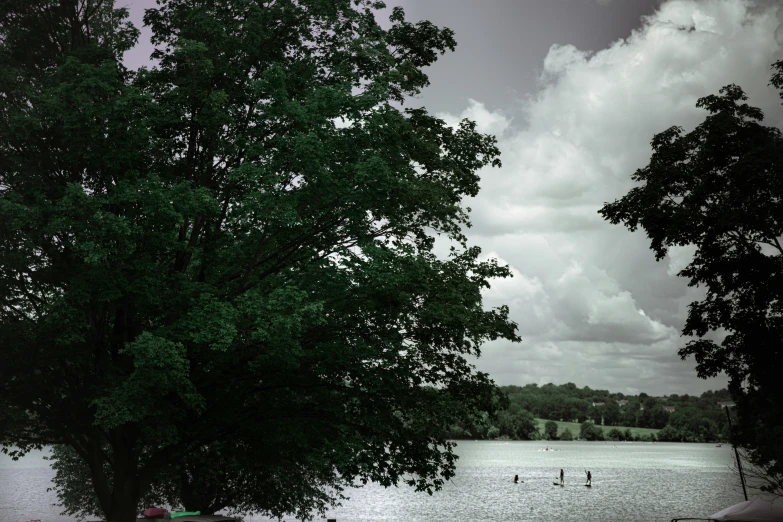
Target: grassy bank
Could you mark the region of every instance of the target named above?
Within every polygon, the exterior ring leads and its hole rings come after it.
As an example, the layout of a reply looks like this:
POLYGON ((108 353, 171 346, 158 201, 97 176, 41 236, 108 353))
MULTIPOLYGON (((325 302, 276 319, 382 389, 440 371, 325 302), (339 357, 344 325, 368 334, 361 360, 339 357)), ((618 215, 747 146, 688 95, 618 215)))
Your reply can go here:
MULTIPOLYGON (((630 430, 634 437, 653 434, 658 432, 659 430, 655 429, 631 427, 619 426, 597 426, 603 429, 604 436, 606 437, 611 429, 615 428, 623 432, 630 430)), ((555 421, 558 426, 558 436, 560 436, 566 428, 569 429, 575 438, 579 437, 581 425, 575 422, 567 422, 555 421)), ((548 419, 544 419, 536 418, 539 432, 544 433, 544 427, 548 419)))

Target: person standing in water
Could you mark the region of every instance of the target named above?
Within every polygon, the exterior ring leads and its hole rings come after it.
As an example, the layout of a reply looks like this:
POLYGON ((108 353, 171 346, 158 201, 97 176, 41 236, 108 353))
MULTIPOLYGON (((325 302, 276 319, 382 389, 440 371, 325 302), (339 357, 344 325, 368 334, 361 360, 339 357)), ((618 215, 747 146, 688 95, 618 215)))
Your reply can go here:
POLYGON ((562 468, 561 467, 560 474, 560 484, 563 485, 564 485, 564 472, 562 468))
POLYGON ((515 485, 517 482, 518 484, 518 475, 515 475, 514 480, 515 485))
POLYGON ((592 485, 591 482, 591 472, 586 470, 587 477, 587 481, 586 485, 592 485))

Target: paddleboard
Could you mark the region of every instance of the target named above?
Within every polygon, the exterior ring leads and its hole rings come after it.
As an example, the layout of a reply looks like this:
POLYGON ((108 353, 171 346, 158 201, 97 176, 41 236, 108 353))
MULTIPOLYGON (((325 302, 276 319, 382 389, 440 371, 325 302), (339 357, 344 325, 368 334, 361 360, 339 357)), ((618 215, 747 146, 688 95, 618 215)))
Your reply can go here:
POLYGON ((585 487, 592 487, 592 485, 590 484, 585 484, 585 487))

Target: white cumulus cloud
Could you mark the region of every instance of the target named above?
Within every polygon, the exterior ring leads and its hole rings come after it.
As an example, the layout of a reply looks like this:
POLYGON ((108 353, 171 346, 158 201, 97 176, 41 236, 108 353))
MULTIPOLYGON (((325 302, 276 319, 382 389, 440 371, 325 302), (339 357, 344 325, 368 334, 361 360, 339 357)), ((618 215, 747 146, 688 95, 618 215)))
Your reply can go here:
POLYGON ((539 90, 524 105, 524 121, 515 121, 473 99, 460 115, 438 114, 452 125, 465 116, 477 121, 480 130, 498 135, 503 167, 482 172, 482 193, 471 201, 473 228, 468 231, 472 240, 510 265, 515 278, 493 284, 485 296, 489 307, 507 302, 524 342, 520 346, 498 341, 487 346, 477 364, 502 384, 569 381, 616 391, 644 391, 657 394, 680 393, 724 386, 725 381, 695 382, 694 361, 680 361, 676 351, 686 342, 680 335, 688 304, 702 295, 675 275, 692 256, 692 248, 674 249, 667 260, 656 263, 643 232, 632 233, 603 221, 597 213, 603 204, 623 196, 633 185, 629 175, 649 162, 651 137, 675 124, 691 131, 707 114, 694 106, 698 98, 715 93, 723 86, 735 82, 747 92, 751 104, 763 108, 767 124, 781 125, 783 114, 777 92, 768 86, 771 63, 783 57, 779 38, 783 8, 774 2, 758 3, 743 0, 672 0, 664 3, 628 37, 594 53, 566 45, 553 45, 544 61, 539 90))

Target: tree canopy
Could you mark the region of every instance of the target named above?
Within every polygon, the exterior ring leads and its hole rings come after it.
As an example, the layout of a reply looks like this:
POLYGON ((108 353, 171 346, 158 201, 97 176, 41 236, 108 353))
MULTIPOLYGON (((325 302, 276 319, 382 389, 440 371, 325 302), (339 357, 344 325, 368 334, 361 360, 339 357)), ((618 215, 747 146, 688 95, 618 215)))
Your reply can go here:
POLYGON ((557 431, 558 433, 558 424, 554 421, 549 421, 545 422, 544 433, 544 437, 548 440, 557 440, 558 438, 557 431))
MULTIPOLYGON (((715 442, 728 440, 727 416, 718 403, 732 400, 728 390, 707 391, 698 396, 672 394, 667 396, 653 397, 643 392, 638 395, 627 395, 588 387, 578 388, 572 383, 560 385, 549 383, 542 386, 531 384, 523 386, 501 386, 500 390, 508 397, 508 406, 501 405, 497 415, 491 419, 486 415, 469 423, 453 425, 448 435, 455 439, 475 439, 484 440, 498 438, 521 440, 556 438, 563 427, 557 422, 578 423, 570 433, 581 433, 581 425, 587 421, 593 426, 604 426, 608 433, 596 432, 596 441, 607 437, 619 440, 644 440, 654 434, 629 429, 660 430, 668 426, 667 432, 672 440, 684 442, 715 442), (613 427, 626 428, 620 434, 611 435, 613 427)), ((566 440, 560 432, 560 440, 566 440)))
MULTIPOLYGON (((738 85, 727 85, 718 94, 699 98, 697 105, 710 113, 691 133, 674 126, 652 138, 653 153, 649 164, 631 177, 640 184, 616 202, 606 204, 599 213, 613 224, 621 223, 631 230, 645 229, 657 260, 663 259, 671 247, 691 245, 696 249, 692 260, 678 275, 689 279, 689 285, 705 288, 706 298, 691 304, 682 334, 693 337, 679 352, 683 358, 694 355, 699 377, 708 378, 723 372, 729 377, 729 389, 737 405, 739 420, 736 440, 748 449, 753 462, 769 466, 770 473, 783 474, 783 397, 779 383, 783 363, 783 246, 783 136, 778 128, 762 125, 762 111, 746 103, 747 97, 738 85)), ((772 83, 780 90, 783 86, 783 62, 776 62, 772 83)))
POLYGON ((422 69, 456 46, 453 33, 428 22, 408 23, 401 8, 392 9, 389 30, 379 26, 374 15, 383 3, 363 0, 163 0, 143 18, 152 31, 155 64, 133 72, 122 65, 122 54, 136 45, 139 32, 110 0, 0 0, 0 443, 17 454, 46 445, 62 446, 63 477, 85 465, 93 481, 95 514, 112 521, 130 522, 166 472, 179 468, 178 496, 205 497, 203 508, 230 507, 263 514, 307 516, 334 501, 355 478, 431 491, 453 475, 455 456, 445 434, 454 422, 465 422, 503 402, 492 381, 466 361, 489 339, 519 340, 506 308, 483 309, 481 291, 493 278, 510 276, 509 270, 467 243, 462 231, 470 221, 461 199, 478 194, 480 168, 500 165, 496 140, 465 119, 455 127, 405 103, 429 83, 422 69), (205 464, 235 479, 234 497, 203 488, 215 482, 188 472, 205 464), (452 243, 448 257, 434 255, 435 235, 452 243))

